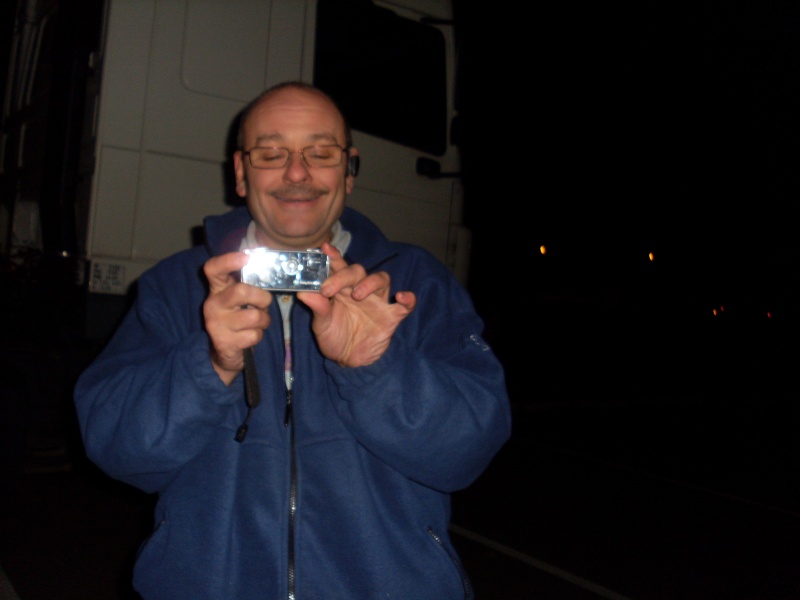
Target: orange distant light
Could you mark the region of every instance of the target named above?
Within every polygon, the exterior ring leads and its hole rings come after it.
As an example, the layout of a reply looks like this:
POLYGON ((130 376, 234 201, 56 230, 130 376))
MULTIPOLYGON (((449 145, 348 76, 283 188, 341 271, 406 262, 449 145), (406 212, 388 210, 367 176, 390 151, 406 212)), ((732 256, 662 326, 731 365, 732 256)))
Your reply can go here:
POLYGON ((649 259, 651 262, 654 261, 654 253, 652 252, 651 251, 648 255, 649 259))
POLYGON ((544 255, 546 254, 546 249, 545 245, 541 245, 539 249, 541 254, 544 255))

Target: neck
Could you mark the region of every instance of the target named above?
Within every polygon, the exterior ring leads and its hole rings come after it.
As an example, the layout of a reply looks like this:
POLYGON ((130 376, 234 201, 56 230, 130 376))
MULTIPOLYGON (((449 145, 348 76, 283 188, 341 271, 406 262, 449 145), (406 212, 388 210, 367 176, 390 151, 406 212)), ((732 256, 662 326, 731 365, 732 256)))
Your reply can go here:
POLYGON ((299 240, 277 240, 267 237, 253 222, 247 236, 247 245, 251 247, 257 246, 262 247, 267 247, 273 250, 304 251, 310 249, 320 248, 323 243, 332 241, 333 237, 333 232, 329 230, 321 237, 314 239, 308 238, 306 242, 299 240))

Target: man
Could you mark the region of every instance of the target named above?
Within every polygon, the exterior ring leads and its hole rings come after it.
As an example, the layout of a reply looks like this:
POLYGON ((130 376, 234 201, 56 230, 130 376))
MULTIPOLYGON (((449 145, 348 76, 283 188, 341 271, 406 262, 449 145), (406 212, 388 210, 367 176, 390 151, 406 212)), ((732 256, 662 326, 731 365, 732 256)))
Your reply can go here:
POLYGON ((236 190, 248 205, 205 220, 206 244, 165 259, 141 277, 136 302, 105 349, 80 377, 74 396, 87 455, 110 475, 158 496, 154 531, 138 553, 133 585, 145 599, 280 599, 464 599, 473 596, 449 537, 450 493, 471 484, 510 435, 510 411, 501 366, 480 337, 482 325, 467 294, 440 262, 421 248, 388 241, 370 221, 344 204, 353 187, 357 155, 341 112, 329 97, 307 84, 292 82, 268 90, 243 111, 234 161, 236 190), (331 273, 318 292, 276 293, 238 281, 248 257, 242 250, 255 247, 285 250, 322 249, 330 258, 331 273))

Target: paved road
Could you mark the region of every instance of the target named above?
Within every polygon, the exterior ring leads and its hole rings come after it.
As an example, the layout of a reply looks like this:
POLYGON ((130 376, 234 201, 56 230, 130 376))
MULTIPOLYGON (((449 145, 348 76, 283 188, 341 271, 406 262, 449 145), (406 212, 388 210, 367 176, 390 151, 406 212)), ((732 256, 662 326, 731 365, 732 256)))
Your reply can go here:
POLYGON ((471 539, 462 543, 465 563, 473 574, 480 599, 508 598, 562 600, 597 598, 644 600, 756 600, 800 598, 800 455, 796 442, 797 410, 787 402, 740 403, 735 406, 682 401, 662 402, 639 406, 579 406, 552 408, 517 407, 514 437, 475 485, 455 496, 454 507, 454 540, 471 539), (483 554, 475 551, 474 545, 481 544, 483 554))

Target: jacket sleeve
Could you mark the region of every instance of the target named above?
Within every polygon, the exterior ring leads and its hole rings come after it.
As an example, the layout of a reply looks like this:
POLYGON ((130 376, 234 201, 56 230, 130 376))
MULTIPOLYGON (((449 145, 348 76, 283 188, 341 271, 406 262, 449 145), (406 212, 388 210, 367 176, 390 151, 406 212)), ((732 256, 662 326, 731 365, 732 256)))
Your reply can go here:
POLYGON ((418 288, 408 287, 418 293, 417 307, 398 328, 386 353, 376 362, 366 367, 344 368, 331 361, 326 362, 334 398, 338 399, 337 411, 356 439, 372 453, 408 478, 443 492, 452 492, 468 486, 480 475, 510 436, 511 416, 503 369, 495 354, 482 338, 483 326, 466 291, 451 276, 417 279, 418 288))
POLYGON ((183 269, 186 280, 183 286, 177 285, 175 273, 181 270, 156 267, 153 272, 145 273, 140 280, 137 298, 106 347, 78 379, 74 395, 77 415, 87 456, 108 474, 149 492, 158 491, 175 471, 197 454, 230 410, 230 405, 240 398, 238 380, 226 387, 214 370, 209 357, 209 341, 200 321, 203 286, 195 269, 183 269))

